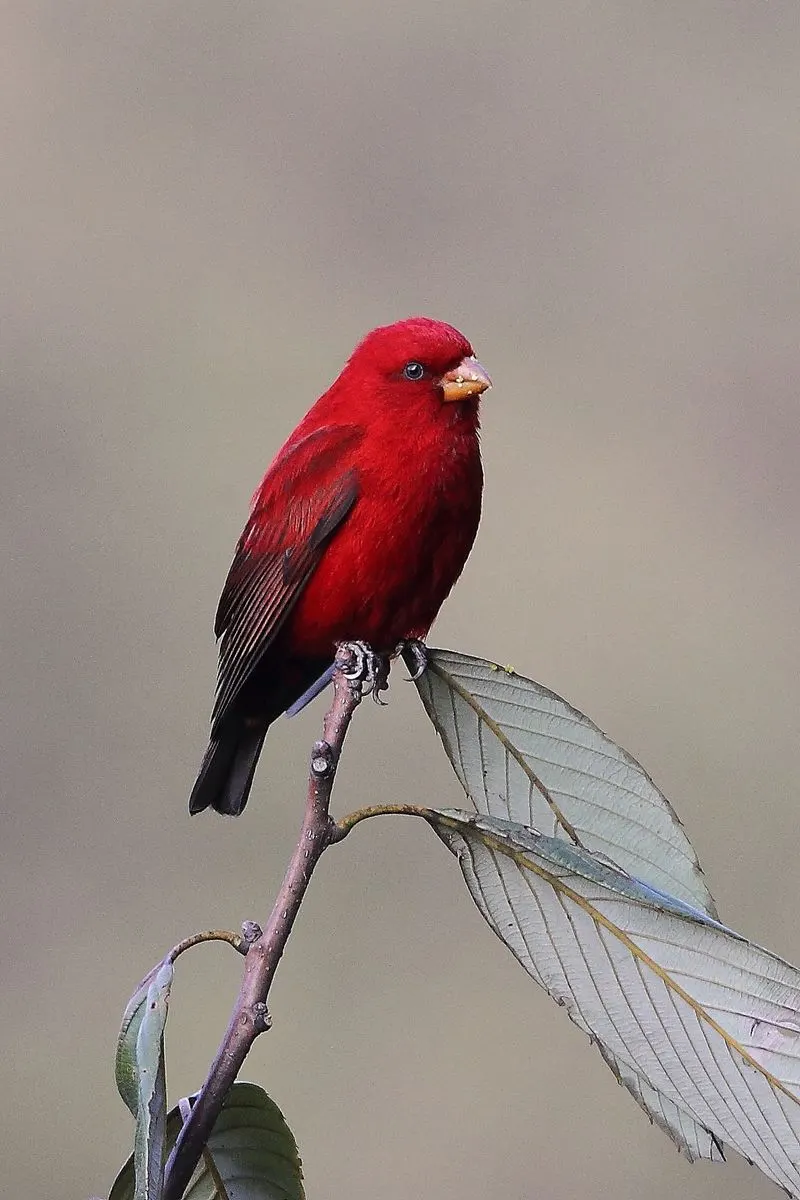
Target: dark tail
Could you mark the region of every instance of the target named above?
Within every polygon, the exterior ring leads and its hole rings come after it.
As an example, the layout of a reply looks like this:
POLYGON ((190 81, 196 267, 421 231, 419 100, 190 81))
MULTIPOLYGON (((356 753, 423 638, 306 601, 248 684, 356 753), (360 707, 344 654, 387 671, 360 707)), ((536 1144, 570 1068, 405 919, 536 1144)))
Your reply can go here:
POLYGON ((224 815, 239 816, 244 809, 249 796, 258 759, 263 746, 268 726, 246 724, 241 721, 231 721, 211 739, 189 800, 189 813, 195 814, 209 807, 224 815))

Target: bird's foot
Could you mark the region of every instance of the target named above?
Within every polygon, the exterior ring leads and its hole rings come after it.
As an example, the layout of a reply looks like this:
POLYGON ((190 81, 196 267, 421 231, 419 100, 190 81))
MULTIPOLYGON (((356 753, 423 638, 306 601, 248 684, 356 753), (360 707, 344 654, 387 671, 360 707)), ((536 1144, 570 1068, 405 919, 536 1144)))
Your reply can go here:
POLYGON ((429 659, 427 648, 421 640, 412 637, 400 643, 398 650, 410 672, 409 681, 417 681, 427 668, 429 659))
POLYGON ((371 694, 375 703, 384 704, 380 694, 388 689, 389 662, 387 657, 376 652, 364 641, 342 642, 337 648, 336 663, 342 675, 354 688, 358 687, 363 694, 371 694))

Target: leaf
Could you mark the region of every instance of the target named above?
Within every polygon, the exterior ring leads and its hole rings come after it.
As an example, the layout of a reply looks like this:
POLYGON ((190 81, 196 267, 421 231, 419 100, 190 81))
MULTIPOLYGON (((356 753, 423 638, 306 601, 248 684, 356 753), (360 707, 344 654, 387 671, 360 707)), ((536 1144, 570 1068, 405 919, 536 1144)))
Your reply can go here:
POLYGON ((127 1033, 129 1038, 134 1024, 138 1023, 135 1045, 133 1067, 137 1088, 136 1126, 134 1144, 135 1186, 135 1200, 162 1200, 165 1153, 166 1093, 163 1034, 166 1022, 169 995, 174 973, 172 963, 164 961, 149 986, 145 1004, 137 1011, 136 1020, 129 1022, 127 1033))
MULTIPOLYGON (((534 824, 606 856, 655 883, 654 896, 663 896, 666 885, 710 915, 717 915, 693 850, 673 809, 638 763, 606 737, 588 718, 550 691, 495 664, 446 651, 429 651, 430 668, 417 683, 420 693, 465 791, 478 811, 534 824)), ((652 1120, 661 1127, 691 1160, 702 1156, 719 1161, 721 1154, 714 1137, 613 1056, 607 1047, 599 1046, 603 1058, 652 1120)))
POLYGON ((417 681, 418 690, 465 792, 478 812, 528 826, 607 857, 619 867, 715 917, 717 912, 693 849, 674 810, 639 763, 607 737, 589 718, 543 686, 485 660, 445 650, 428 650, 428 667, 417 681))
POLYGON ((691 1116, 658 1091, 634 1070, 614 1057, 605 1045, 595 1038, 595 1044, 604 1060, 614 1073, 620 1084, 628 1090, 653 1123, 659 1127, 672 1140, 692 1163, 703 1158, 713 1162, 725 1162, 721 1140, 708 1129, 694 1121, 691 1116))
POLYGON ((793 1196, 800 1196, 800 971, 674 896, 657 896, 652 888, 581 849, 507 821, 449 811, 429 812, 429 821, 458 859, 468 887, 484 918, 531 975, 612 1058, 616 1075, 658 1122, 682 1128, 691 1153, 713 1158, 725 1141, 793 1196))
MULTIPOLYGON (((249 943, 244 936, 224 930, 207 930, 187 937, 173 947, 165 957, 151 969, 137 987, 126 1008, 118 1038, 115 1066, 115 1074, 118 1090, 124 1102, 135 1117, 138 1105, 138 1074, 136 1062, 136 1043, 143 1015, 146 1010, 149 988, 164 967, 172 966, 180 955, 198 945, 209 942, 223 942, 246 955, 249 943)), ((253 929, 258 931, 251 940, 260 934, 260 928, 252 922, 246 922, 247 926, 253 925, 253 929)))
POLYGON ((168 958, 155 965, 140 983, 129 1001, 124 1014, 118 1039, 115 1064, 115 1076, 118 1090, 123 1100, 135 1118, 137 1114, 138 1096, 137 1040, 143 1016, 146 1010, 149 990, 164 965, 170 962, 168 958))
MULTIPOLYGON (((261 1088, 253 1084, 240 1082, 233 1085, 211 1133, 207 1147, 184 1195, 186 1200, 235 1200, 272 1200, 304 1200, 301 1165, 295 1140, 279 1109, 261 1088)), ((134 1200, 134 1171, 132 1157, 124 1166, 112 1188, 109 1200, 134 1200)), ((168 1152, 174 1145, 183 1122, 182 1109, 188 1112, 189 1102, 183 1101, 167 1117, 166 1138, 168 1152)))

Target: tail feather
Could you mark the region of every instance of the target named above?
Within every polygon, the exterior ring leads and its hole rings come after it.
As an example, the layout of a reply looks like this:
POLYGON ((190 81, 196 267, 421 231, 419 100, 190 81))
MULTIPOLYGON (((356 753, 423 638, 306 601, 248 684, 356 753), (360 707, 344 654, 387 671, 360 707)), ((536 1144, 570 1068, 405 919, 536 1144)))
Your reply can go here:
POLYGON ((267 732, 268 725, 254 725, 237 722, 224 727, 211 739, 189 800, 189 813, 195 814, 209 807, 224 815, 239 816, 244 809, 249 796, 258 760, 267 732))

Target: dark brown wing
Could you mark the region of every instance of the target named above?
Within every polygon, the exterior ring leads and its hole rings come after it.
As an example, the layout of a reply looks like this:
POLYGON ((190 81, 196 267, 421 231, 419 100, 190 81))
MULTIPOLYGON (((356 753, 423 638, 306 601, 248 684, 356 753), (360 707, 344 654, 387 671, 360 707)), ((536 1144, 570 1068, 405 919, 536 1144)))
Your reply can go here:
POLYGON ((211 727, 218 728, 285 621, 319 561, 329 538, 346 518, 358 498, 358 472, 340 462, 360 431, 336 427, 314 432, 278 460, 259 491, 250 518, 238 545, 218 607, 215 631, 221 639, 217 691, 211 727), (319 481, 319 466, 324 463, 324 481, 319 481))

